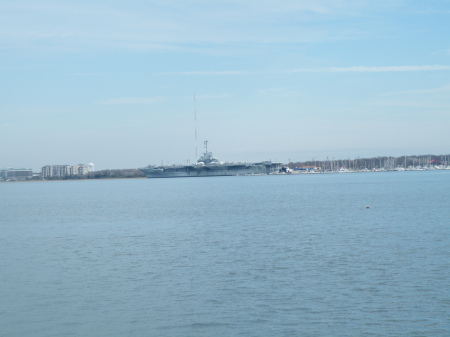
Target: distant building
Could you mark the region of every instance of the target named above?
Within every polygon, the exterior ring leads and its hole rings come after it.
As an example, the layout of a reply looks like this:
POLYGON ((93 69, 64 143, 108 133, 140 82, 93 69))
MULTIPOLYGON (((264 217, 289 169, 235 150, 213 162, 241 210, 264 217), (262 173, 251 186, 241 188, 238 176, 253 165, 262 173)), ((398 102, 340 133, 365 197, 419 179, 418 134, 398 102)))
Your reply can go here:
POLYGON ((0 168, 0 180, 6 181, 13 180, 25 180, 30 179, 33 177, 33 173, 31 169, 17 168, 12 168, 9 167, 5 168, 0 168))
POLYGON ((76 165, 47 165, 41 168, 41 176, 43 179, 47 178, 56 177, 75 176, 88 174, 89 170, 89 165, 81 164, 76 165))

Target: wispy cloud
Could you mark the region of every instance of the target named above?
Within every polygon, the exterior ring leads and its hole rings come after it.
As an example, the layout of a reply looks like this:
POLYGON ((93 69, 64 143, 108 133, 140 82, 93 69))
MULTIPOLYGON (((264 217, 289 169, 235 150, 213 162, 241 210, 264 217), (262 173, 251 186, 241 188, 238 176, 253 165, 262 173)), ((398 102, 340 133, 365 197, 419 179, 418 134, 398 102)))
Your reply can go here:
POLYGON ((291 97, 289 98, 298 97, 304 97, 305 95, 306 94, 300 91, 294 90, 287 88, 270 88, 268 89, 264 89, 257 92, 258 95, 264 97, 291 97))
MULTIPOLYGON (((286 0, 281 3, 275 0, 258 1, 254 0, 245 1, 227 0, 216 3, 204 0, 168 1, 155 0, 143 3, 136 7, 116 2, 98 1, 94 3, 88 1, 72 4, 43 0, 38 3, 31 1, 11 2, 3 6, 0 15, 0 39, 9 46, 35 48, 39 46, 56 47, 89 47, 93 49, 106 48, 140 50, 153 50, 203 48, 220 45, 241 44, 293 43, 312 41, 337 40, 355 37, 355 28, 341 25, 335 27, 334 20, 350 18, 361 18, 399 5, 399 0, 380 0, 374 5, 370 1, 344 0, 318 0, 312 1, 286 0), (311 26, 312 21, 318 24, 311 26)), ((356 31, 366 31, 370 29, 366 26, 356 31)))
POLYGON ((288 72, 294 73, 301 72, 405 72, 428 71, 435 71, 450 70, 450 65, 422 65, 420 66, 363 66, 341 67, 319 68, 311 68, 295 69, 288 72))
POLYGON ((102 104, 110 105, 137 104, 152 104, 156 102, 162 101, 164 99, 161 97, 153 97, 151 98, 117 98, 106 100, 100 101, 97 103, 102 104))
POLYGON ((381 94, 372 101, 368 105, 390 107, 398 107, 413 108, 425 114, 431 111, 444 112, 448 115, 448 110, 450 107, 450 101, 449 97, 450 89, 450 85, 448 84, 443 86, 432 88, 398 91, 381 94))
MULTIPOLYGON (((224 98, 229 98, 230 96, 231 95, 227 93, 224 93, 220 94, 207 94, 195 95, 196 99, 207 99, 224 98)), ((191 97, 188 98, 191 99, 191 97)))
POLYGON ((342 73, 358 73, 393 72, 407 72, 430 71, 445 71, 450 70, 450 65, 422 65, 420 66, 362 66, 340 67, 318 68, 300 68, 291 70, 271 71, 258 71, 236 70, 220 71, 222 70, 206 71, 189 71, 167 72, 161 72, 160 75, 183 75, 216 76, 241 75, 250 75, 273 74, 307 73, 308 72, 312 73, 317 72, 342 73))
POLYGON ((211 76, 234 75, 243 75, 258 74, 258 72, 244 71, 234 71, 230 70, 232 71, 190 71, 170 72, 162 72, 158 74, 163 75, 192 75, 211 76))
POLYGON ((382 95, 383 96, 398 96, 402 95, 431 94, 446 93, 450 93, 450 84, 448 84, 443 86, 435 88, 427 89, 410 90, 393 92, 382 95))
POLYGON ((79 73, 71 73, 66 76, 73 77, 87 77, 96 76, 105 75, 102 73, 93 73, 95 72, 90 73, 86 72, 82 73, 81 72, 79 73))
POLYGON ((419 109, 421 113, 426 115, 429 111, 434 110, 444 111, 448 115, 447 111, 450 109, 450 104, 442 103, 425 102, 407 101, 380 101, 378 102, 373 102, 370 104, 375 106, 394 107, 403 107, 419 109))

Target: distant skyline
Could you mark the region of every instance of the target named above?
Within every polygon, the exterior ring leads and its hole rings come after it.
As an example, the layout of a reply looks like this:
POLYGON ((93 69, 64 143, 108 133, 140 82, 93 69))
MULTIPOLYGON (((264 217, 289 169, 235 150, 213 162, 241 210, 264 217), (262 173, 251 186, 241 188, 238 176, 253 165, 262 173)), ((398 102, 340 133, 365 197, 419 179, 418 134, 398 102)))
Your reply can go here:
POLYGON ((43 165, 94 163, 97 170, 142 167, 150 164, 195 162, 195 148, 201 155, 204 140, 209 140, 208 148, 221 161, 305 161, 314 159, 413 155, 449 153, 450 97, 450 1, 368 0, 205 1, 129 0, 60 1, 2 0, 0 4, 0 125, 0 167, 26 167, 38 172, 43 165))

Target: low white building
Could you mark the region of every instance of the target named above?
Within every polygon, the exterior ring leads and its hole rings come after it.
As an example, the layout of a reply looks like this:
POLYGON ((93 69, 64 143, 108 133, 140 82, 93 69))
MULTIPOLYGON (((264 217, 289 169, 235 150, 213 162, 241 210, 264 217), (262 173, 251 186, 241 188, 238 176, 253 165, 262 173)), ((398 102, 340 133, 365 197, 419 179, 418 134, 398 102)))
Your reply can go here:
POLYGON ((27 180, 32 178, 33 177, 33 173, 31 169, 17 168, 5 167, 7 168, 0 168, 0 181, 3 180, 7 181, 10 180, 27 180))

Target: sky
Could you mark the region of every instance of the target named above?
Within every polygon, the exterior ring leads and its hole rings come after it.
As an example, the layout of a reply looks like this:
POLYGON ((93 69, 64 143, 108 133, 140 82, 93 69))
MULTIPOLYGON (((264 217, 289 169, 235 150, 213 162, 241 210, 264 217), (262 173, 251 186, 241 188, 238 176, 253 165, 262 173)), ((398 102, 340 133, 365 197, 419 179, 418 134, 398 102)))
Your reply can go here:
POLYGON ((450 2, 437 0, 306 0, 127 0, 57 0, 0 0, 0 167, 31 168, 37 172, 43 165, 94 163, 96 170, 144 167, 148 165, 193 163, 203 152, 203 142, 208 139, 208 148, 220 161, 297 161, 367 157, 450 153, 450 2))

